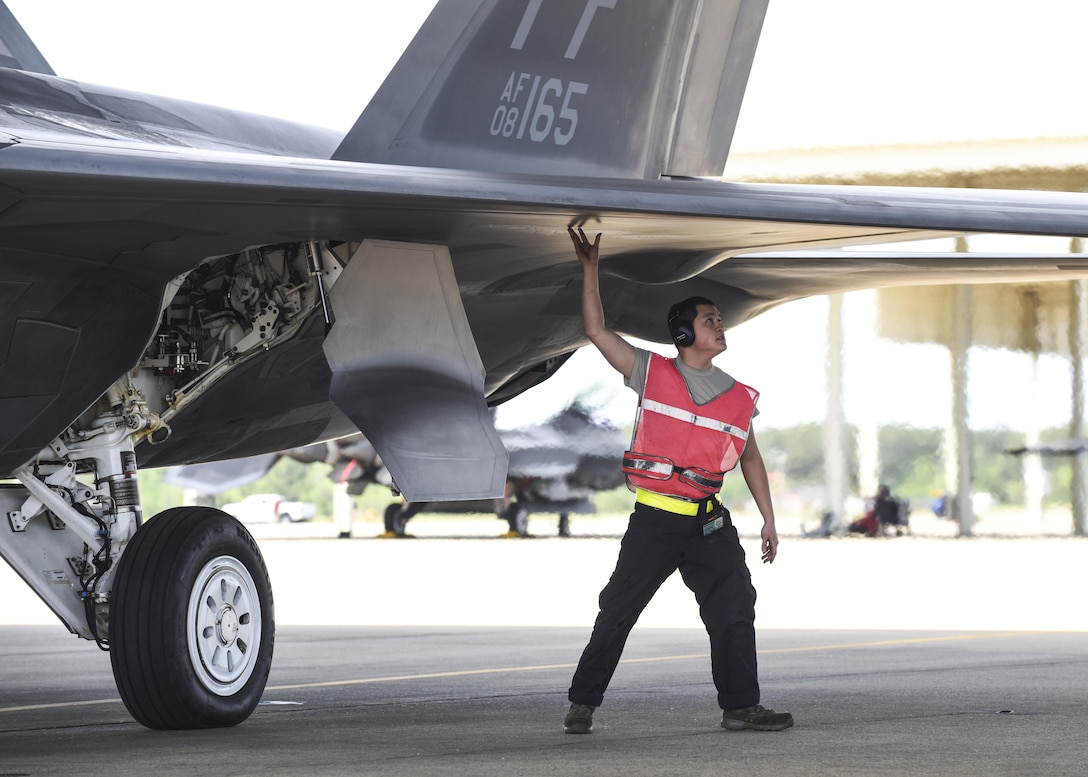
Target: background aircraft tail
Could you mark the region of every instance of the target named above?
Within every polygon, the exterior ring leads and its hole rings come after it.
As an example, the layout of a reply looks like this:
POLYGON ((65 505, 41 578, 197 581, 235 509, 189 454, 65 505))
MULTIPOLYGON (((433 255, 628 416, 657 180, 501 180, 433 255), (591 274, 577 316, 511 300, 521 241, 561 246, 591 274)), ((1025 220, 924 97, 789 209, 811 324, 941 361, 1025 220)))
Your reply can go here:
POLYGON ((663 176, 722 175, 768 0, 441 0, 335 154, 334 159, 505 172, 654 179, 663 176))
POLYGON ((56 75, 44 57, 5 4, 0 0, 0 67, 4 67, 49 75, 56 75))

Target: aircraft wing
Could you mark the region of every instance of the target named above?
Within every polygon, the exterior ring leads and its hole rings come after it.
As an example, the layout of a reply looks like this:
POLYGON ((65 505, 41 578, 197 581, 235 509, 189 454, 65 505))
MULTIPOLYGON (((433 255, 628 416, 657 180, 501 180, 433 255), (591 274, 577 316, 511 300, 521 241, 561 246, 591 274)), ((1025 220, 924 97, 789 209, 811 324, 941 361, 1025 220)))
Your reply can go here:
MULTIPOLYGON (((605 234, 602 290, 614 329, 649 340, 666 339, 659 314, 670 300, 696 290, 716 300, 731 325, 787 300, 860 288, 927 283, 1071 278, 1088 276, 1088 259, 1078 255, 1032 257, 964 255, 831 253, 826 249, 979 231, 1088 236, 1083 195, 738 184, 709 180, 640 181, 501 174, 108 144, 24 135, 0 146, 0 236, 12 342, 5 370, 25 374, 28 385, 4 381, 12 399, 0 414, 5 450, 0 470, 19 465, 58 433, 58 418, 77 416, 139 359, 159 320, 161 288, 208 257, 232 255, 254 246, 370 240, 447 245, 464 307, 486 375, 482 391, 489 396, 528 369, 583 344, 578 311, 579 268, 571 254, 566 227, 574 223, 605 234), (31 375, 18 367, 45 349, 67 360, 31 375), (97 304, 70 306, 73 288, 102 288, 97 304), (29 304, 59 314, 47 324, 24 315, 29 304), (25 423, 48 402, 51 412, 25 423)), ((173 440, 142 457, 151 466, 199 461, 207 455, 184 447, 185 432, 175 424, 173 440)), ((213 458, 232 458, 260 451, 237 446, 210 452, 213 458)), ((306 445, 311 438, 279 441, 306 445)))
POLYGON ((238 458, 364 431, 411 499, 476 498, 500 494, 508 461, 486 409, 546 379, 584 339, 579 316, 579 272, 565 230, 572 223, 605 233, 601 290, 611 328, 643 339, 665 341, 661 312, 676 298, 697 293, 714 299, 731 325, 797 297, 888 285, 1085 277, 1086 257, 883 255, 828 250, 978 231, 1084 236, 1084 194, 735 184, 709 178, 723 169, 766 0, 619 6, 570 0, 550 4, 443 0, 353 128, 339 143, 326 132, 192 104, 62 81, 28 65, 0 80, 0 467, 7 473, 29 461, 67 429, 81 439, 121 420, 136 429, 141 465, 160 466, 238 458))

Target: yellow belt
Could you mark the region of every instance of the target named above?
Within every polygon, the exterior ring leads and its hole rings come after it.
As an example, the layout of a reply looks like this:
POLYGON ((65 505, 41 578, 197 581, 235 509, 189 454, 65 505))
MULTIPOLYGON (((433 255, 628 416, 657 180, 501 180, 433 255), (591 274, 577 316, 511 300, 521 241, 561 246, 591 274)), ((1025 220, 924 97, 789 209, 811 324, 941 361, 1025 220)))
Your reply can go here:
POLYGON ((636 492, 636 502, 654 508, 678 514, 692 516, 699 515, 703 506, 714 500, 713 496, 701 501, 695 502, 660 494, 639 488, 636 492))

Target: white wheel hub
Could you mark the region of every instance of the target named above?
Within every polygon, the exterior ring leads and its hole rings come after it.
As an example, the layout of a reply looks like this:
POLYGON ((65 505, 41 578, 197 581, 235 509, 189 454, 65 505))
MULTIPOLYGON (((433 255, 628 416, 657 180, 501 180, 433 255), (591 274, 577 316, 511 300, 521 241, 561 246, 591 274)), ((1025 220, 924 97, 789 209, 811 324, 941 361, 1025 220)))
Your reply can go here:
POLYGON ((243 564, 231 556, 221 556, 209 561, 198 575, 190 595, 187 613, 187 631, 189 656, 200 682, 210 691, 221 696, 231 696, 245 685, 253 671, 261 644, 262 628, 260 600, 253 579, 243 564))

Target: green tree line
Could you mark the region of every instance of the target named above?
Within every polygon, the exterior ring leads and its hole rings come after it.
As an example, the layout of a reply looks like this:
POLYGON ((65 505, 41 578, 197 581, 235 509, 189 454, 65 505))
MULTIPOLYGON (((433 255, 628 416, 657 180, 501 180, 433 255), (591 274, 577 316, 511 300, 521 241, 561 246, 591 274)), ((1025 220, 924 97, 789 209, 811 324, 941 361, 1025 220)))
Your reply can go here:
MULTIPOLYGON (((925 429, 901 426, 884 426, 878 432, 880 455, 880 481, 887 484, 897 495, 915 500, 923 500, 946 490, 943 450, 944 432, 940 429, 925 429)), ((1023 458, 1007 452, 1024 445, 1024 433, 1007 430, 973 430, 972 435, 974 476, 973 491, 990 493, 998 504, 1022 504, 1024 499, 1023 458)), ((769 467, 782 473, 788 483, 798 485, 823 482, 822 427, 818 424, 805 424, 783 429, 759 429, 759 444, 769 467)), ((1069 457, 1046 457, 1044 462, 1049 484, 1048 501, 1052 503, 1069 503, 1071 467, 1069 457)), ((851 428, 847 437, 848 472, 857 473, 858 461, 856 429, 851 428)), ((1054 428, 1042 433, 1043 440, 1058 440, 1067 436, 1067 430, 1054 428)))
MULTIPOLYGON (((889 485, 896 495, 921 503, 946 490, 942 430, 887 425, 878 430, 881 460, 880 481, 889 485)), ((824 481, 823 433, 821 425, 813 423, 784 428, 760 428, 758 442, 769 469, 776 474, 775 488, 788 490, 821 485, 824 481)), ((998 504, 1022 504, 1024 499, 1023 458, 1005 452, 1023 445, 1024 434, 1006 430, 973 430, 974 491, 990 493, 998 504)), ((332 516, 332 485, 329 479, 330 465, 319 463, 307 465, 284 456, 263 478, 249 485, 228 491, 215 498, 218 506, 239 500, 252 493, 279 493, 292 500, 314 502, 320 519, 332 516)), ((183 490, 163 482, 164 470, 147 470, 139 474, 145 517, 183 502, 183 490)), ((1071 463, 1069 457, 1048 457, 1043 461, 1049 484, 1047 503, 1068 505, 1070 497, 1071 463)), ((623 487, 596 496, 598 511, 612 513, 630 511, 631 496, 623 487)), ((357 509, 375 508, 379 514, 395 499, 385 487, 371 485, 356 501, 357 509)), ((749 498, 742 477, 727 477, 722 498, 735 502, 749 498)), ((857 473, 856 429, 851 429, 847 437, 848 472, 857 473)), ((1043 434, 1043 440, 1058 440, 1068 435, 1064 429, 1050 429, 1043 434)))

